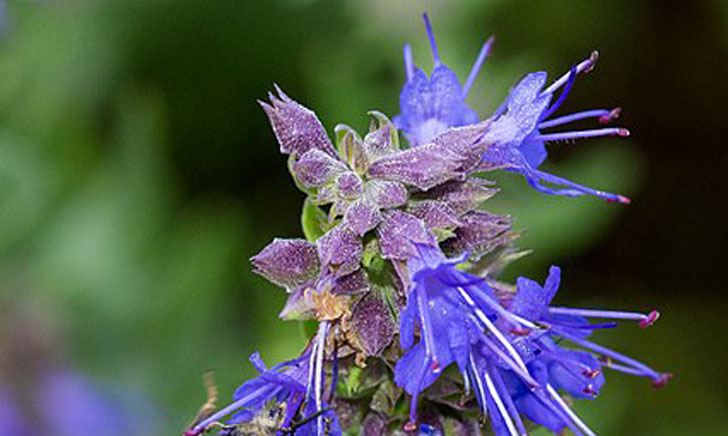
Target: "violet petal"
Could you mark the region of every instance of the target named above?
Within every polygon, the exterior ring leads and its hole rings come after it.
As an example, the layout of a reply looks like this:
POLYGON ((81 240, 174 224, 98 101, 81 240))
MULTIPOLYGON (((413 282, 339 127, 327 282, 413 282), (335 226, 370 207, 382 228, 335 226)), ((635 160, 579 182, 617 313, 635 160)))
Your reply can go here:
POLYGON ((314 112, 300 104, 290 98, 276 85, 278 96, 269 93, 270 103, 258 101, 268 116, 282 153, 289 154, 293 153, 300 155, 311 149, 319 149, 335 157, 334 148, 321 123, 314 112))
POLYGON ((254 272, 262 275, 270 281, 280 286, 285 287, 290 291, 294 288, 298 287, 317 276, 320 268, 319 259, 314 245, 303 239, 282 239, 276 238, 258 254, 251 258, 251 261, 256 268, 254 272))
POLYGON ((410 214, 396 210, 388 213, 383 222, 378 228, 378 233, 380 241, 380 246, 383 257, 389 259, 398 259, 405 260, 417 255, 417 250, 413 243, 428 244, 432 245, 436 244, 436 239, 428 230, 424 222, 418 218, 410 214))
POLYGON ((363 249, 362 244, 357 234, 345 226, 340 224, 329 231, 317 240, 317 248, 322 265, 324 265, 335 270, 337 276, 342 276, 354 272, 359 266, 362 256, 363 249))

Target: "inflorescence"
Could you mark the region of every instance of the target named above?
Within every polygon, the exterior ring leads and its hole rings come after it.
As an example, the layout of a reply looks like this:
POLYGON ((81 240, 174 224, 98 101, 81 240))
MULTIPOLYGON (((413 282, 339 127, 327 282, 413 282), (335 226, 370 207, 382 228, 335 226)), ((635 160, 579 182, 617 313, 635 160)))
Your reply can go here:
POLYGON ((259 274, 289 293, 281 319, 315 322, 319 327, 299 357, 268 369, 256 353, 250 359, 260 375, 239 387, 230 405, 200 417, 183 435, 192 436, 215 430, 225 435, 258 434, 332 435, 349 434, 475 434, 489 431, 499 436, 521 436, 540 425, 559 435, 566 427, 578 436, 595 434, 570 408, 571 399, 593 399, 601 392, 605 368, 650 379, 655 387, 663 386, 672 374, 658 372, 639 361, 592 341, 592 332, 616 327, 618 321, 633 321, 643 328, 656 322, 659 312, 640 313, 571 308, 550 305, 561 283, 561 270, 553 265, 543 285, 521 276, 514 285, 496 280, 503 266, 525 254, 515 249, 511 219, 484 211, 480 205, 498 192, 482 174, 503 169, 521 174, 533 188, 546 194, 568 196, 592 195, 610 202, 630 203, 626 197, 586 187, 541 170, 548 142, 600 136, 626 136, 630 133, 622 126, 553 133, 551 128, 591 117, 606 125, 619 116, 620 109, 596 109, 552 118, 579 76, 593 70, 597 57, 596 51, 549 85, 544 71, 528 74, 513 88, 505 102, 491 117, 483 120, 464 101, 492 47, 493 38, 486 40, 464 85, 441 60, 429 20, 424 16, 435 67, 429 76, 414 64, 409 44, 404 46, 405 82, 400 94, 400 113, 391 121, 381 112, 370 112, 374 121, 365 137, 345 125, 336 126, 334 144, 313 112, 287 96, 280 88, 261 105, 269 118, 282 153, 289 155, 289 168, 298 187, 307 195, 302 218, 306 239, 276 239, 250 260, 259 274), (399 144, 399 131, 408 139, 408 148, 399 144))

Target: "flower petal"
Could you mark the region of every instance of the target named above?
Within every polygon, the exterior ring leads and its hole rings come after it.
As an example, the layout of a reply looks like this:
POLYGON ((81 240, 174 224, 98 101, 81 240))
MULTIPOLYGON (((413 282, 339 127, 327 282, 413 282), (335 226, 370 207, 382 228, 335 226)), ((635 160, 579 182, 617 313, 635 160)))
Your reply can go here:
POLYGON ((320 266, 315 246, 303 239, 282 239, 276 238, 258 254, 251 258, 251 261, 256 268, 254 272, 262 275, 273 283, 286 288, 290 292, 294 289, 315 278, 319 272, 320 266))
POLYGON ((299 160, 295 161, 292 165, 293 172, 296 178, 305 186, 310 188, 317 187, 330 182, 338 175, 346 172, 347 168, 343 163, 334 158, 330 155, 318 149, 311 149, 304 153, 299 160))
POLYGON ((443 250, 449 253, 459 254, 465 252, 470 252, 472 259, 477 261, 481 257, 498 247, 504 245, 518 235, 508 231, 511 229, 511 221, 509 217, 496 215, 483 211, 473 211, 466 214, 461 217, 462 225, 455 230, 456 236, 443 242, 443 250))
POLYGON ((342 276, 354 272, 359 266, 362 256, 363 249, 362 244, 358 236, 351 230, 343 225, 338 225, 319 238, 316 243, 321 264, 331 268, 335 271, 337 276, 342 276))
POLYGON ((269 92, 270 104, 262 101, 258 101, 268 116, 282 153, 301 155, 311 149, 319 149, 330 155, 335 156, 334 148, 321 123, 314 112, 288 97, 281 89, 276 86, 278 97, 269 92))
POLYGON ((419 194, 415 198, 431 199, 445 202, 460 215, 475 209, 482 203, 492 197, 498 192, 498 188, 489 188, 494 183, 483 179, 477 178, 469 178, 464 181, 450 181, 435 187, 425 193, 419 194))
POLYGON ((395 181, 414 186, 422 190, 426 190, 452 179, 461 178, 463 175, 461 169, 467 158, 457 154, 444 145, 438 144, 426 144, 385 156, 372 164, 369 169, 369 175, 374 178, 395 181))
POLYGON ((350 321, 350 326, 357 336, 359 344, 368 356, 377 356, 392 341, 396 327, 389 311, 382 300, 374 293, 370 292, 358 302, 357 302, 352 311, 352 315, 350 321))
POLYGON ((395 210, 386 215, 384 221, 377 229, 380 241, 380 246, 383 258, 407 260, 416 255, 418 252, 414 244, 417 243, 433 245, 436 244, 434 236, 428 231, 423 221, 410 214, 395 210))

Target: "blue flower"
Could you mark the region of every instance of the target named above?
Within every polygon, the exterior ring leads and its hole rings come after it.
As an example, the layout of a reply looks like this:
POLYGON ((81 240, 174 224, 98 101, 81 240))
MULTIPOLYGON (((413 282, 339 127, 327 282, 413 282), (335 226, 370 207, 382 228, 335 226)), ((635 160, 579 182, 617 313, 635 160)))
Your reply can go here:
POLYGON ((400 114, 393 119, 395 126, 404 132, 411 146, 421 145, 428 142, 438 134, 449 128, 476 123, 479 115, 465 104, 465 99, 493 43, 493 38, 489 39, 483 46, 465 84, 461 86, 456 74, 448 67, 441 62, 434 36, 427 14, 424 14, 424 20, 430 43, 435 66, 429 78, 422 70, 413 64, 411 48, 407 43, 404 47, 404 61, 407 80, 400 93, 400 114))
POLYGON ((293 360, 281 363, 269 369, 264 364, 258 353, 254 353, 249 359, 260 375, 242 384, 233 394, 233 402, 198 424, 186 433, 185 436, 197 436, 208 430, 212 424, 230 414, 235 413, 229 423, 232 425, 250 421, 271 401, 280 404, 285 404, 285 416, 280 427, 290 428, 303 403, 302 420, 307 421, 295 430, 296 436, 322 436, 327 435, 338 436, 342 433, 335 413, 330 410, 324 411, 327 406, 323 398, 324 386, 324 364, 325 342, 329 329, 329 322, 322 322, 311 347, 301 356, 293 360), (306 420, 310 417, 315 419, 306 420))
POLYGON ((552 266, 543 287, 531 280, 520 277, 517 282, 517 292, 508 310, 524 322, 533 326, 534 330, 517 333, 532 346, 530 351, 550 367, 551 378, 554 384, 577 397, 592 396, 596 394, 603 381, 600 377, 601 364, 593 357, 598 355, 608 368, 634 375, 650 378, 656 387, 664 385, 672 375, 668 373, 660 373, 636 360, 586 339, 594 330, 616 327, 616 322, 591 324, 587 318, 636 321, 643 329, 655 322, 659 316, 659 312, 653 311, 648 314, 641 313, 555 307, 549 306, 557 291, 560 283, 560 268, 552 266), (548 338, 557 340, 565 339, 587 351, 565 351, 548 338), (584 378, 570 378, 580 369, 584 378))
POLYGON ((501 358, 532 384, 536 384, 530 376, 517 368, 513 361, 500 347, 510 349, 515 353, 503 334, 495 325, 501 317, 512 317, 500 304, 491 289, 482 278, 455 269, 464 259, 447 259, 436 245, 414 243, 418 254, 409 259, 407 263, 411 283, 406 306, 400 314, 400 345, 407 351, 395 366, 395 382, 412 396, 408 428, 414 430, 416 425, 417 401, 418 395, 438 378, 444 368, 455 362, 464 375, 470 371, 474 346, 481 346, 493 353, 496 358, 501 358), (420 340, 414 345, 415 326, 420 328, 420 340))
POLYGON ((520 415, 557 433, 568 427, 577 435, 594 435, 587 425, 571 410, 558 392, 563 391, 575 398, 595 398, 604 382, 602 366, 651 378, 656 386, 664 384, 671 375, 658 373, 640 362, 586 340, 593 330, 614 327, 617 323, 590 324, 587 318, 592 317, 638 321, 643 328, 651 324, 659 317, 655 310, 649 314, 550 307, 560 283, 560 269, 553 266, 544 286, 525 278, 518 278, 516 294, 505 309, 484 279, 458 270, 456 266, 464 259, 447 259, 436 245, 414 243, 417 253, 407 261, 411 286, 406 307, 400 314, 400 344, 406 352, 395 367, 395 382, 411 395, 409 430, 417 429, 417 396, 434 382, 445 367, 455 362, 464 378, 466 390, 473 390, 481 408, 490 418, 494 432, 499 436, 515 436, 527 434, 520 415), (582 348, 577 350, 567 349, 557 343, 562 339, 566 339, 582 348), (419 325, 420 339, 415 345, 415 330, 419 325))
POLYGON ((545 72, 530 73, 516 85, 505 102, 496 112, 493 117, 493 123, 483 139, 492 144, 483 157, 483 165, 485 169, 505 168, 523 174, 530 185, 539 191, 547 194, 568 196, 593 195, 614 202, 629 203, 629 199, 623 196, 589 188, 537 169, 547 157, 545 142, 602 136, 629 136, 629 130, 622 128, 610 128, 542 134, 540 130, 562 125, 577 120, 589 118, 597 118, 603 123, 608 123, 619 115, 620 109, 608 110, 604 109, 590 110, 548 120, 546 119, 556 111, 566 98, 578 73, 591 70, 598 56, 595 51, 590 58, 573 67, 569 72, 544 89, 547 77, 545 72), (562 87, 564 88, 556 101, 551 104, 554 92, 562 87), (549 187, 548 184, 561 187, 549 187))

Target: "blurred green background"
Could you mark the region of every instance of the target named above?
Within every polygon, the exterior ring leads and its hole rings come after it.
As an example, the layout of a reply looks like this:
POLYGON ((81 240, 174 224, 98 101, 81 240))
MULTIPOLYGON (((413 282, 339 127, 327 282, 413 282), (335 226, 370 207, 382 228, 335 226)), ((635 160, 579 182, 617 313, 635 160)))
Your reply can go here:
MULTIPOLYGON (((268 363, 296 355, 304 340, 300 327, 275 320, 285 294, 252 273, 247 259, 274 237, 300 237, 298 214, 303 198, 291 181, 265 117, 257 104, 276 81, 294 98, 314 109, 329 130, 340 121, 363 130, 370 108, 395 116, 404 76, 400 51, 405 40, 413 44, 416 62, 429 71, 431 62, 420 13, 429 10, 444 62, 465 78, 484 38, 496 34, 497 43, 468 100, 485 118, 524 73, 541 69, 557 76, 598 47, 602 57, 594 72, 579 80, 560 113, 619 105, 625 109, 620 123, 633 131, 628 140, 598 140, 552 145, 548 169, 575 181, 631 196, 634 204, 625 207, 587 198, 571 200, 543 196, 527 189, 520 176, 499 175, 504 192, 489 206, 514 215, 525 234, 519 245, 536 250, 506 272, 542 280, 552 262, 565 268, 560 303, 628 310, 660 309, 664 317, 648 331, 629 325, 598 335, 600 341, 677 375, 666 389, 654 391, 646 381, 611 372, 600 399, 576 407, 601 435, 724 435, 728 430, 726 287, 728 125, 722 105, 728 100, 728 2, 655 0, 457 1, 423 2, 381 0, 162 1, 36 1, 1 2, 0 55, 0 420, 5 397, 40 434, 66 435, 53 420, 86 410, 80 397, 63 394, 48 407, 47 374, 72 374, 113 409, 124 410, 98 434, 177 435, 204 401, 201 374, 214 369, 223 402, 252 370, 246 356, 258 349, 268 363)), ((0 435, 18 436, 6 427, 0 435)))

